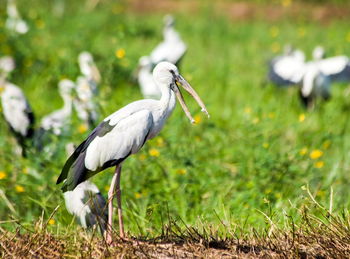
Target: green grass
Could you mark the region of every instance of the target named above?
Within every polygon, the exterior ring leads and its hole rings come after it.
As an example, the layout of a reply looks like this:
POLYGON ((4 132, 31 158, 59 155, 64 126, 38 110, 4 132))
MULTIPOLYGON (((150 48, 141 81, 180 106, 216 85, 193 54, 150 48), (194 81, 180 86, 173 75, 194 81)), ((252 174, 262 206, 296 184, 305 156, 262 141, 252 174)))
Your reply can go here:
MULTIPOLYGON (((264 229, 266 219, 262 212, 272 217, 276 224, 283 225, 287 215, 293 216, 297 222, 300 216, 298 209, 306 206, 312 208, 304 186, 308 186, 320 204, 328 208, 331 186, 334 190, 333 211, 339 213, 349 209, 349 183, 350 135, 348 127, 350 101, 346 92, 346 85, 334 85, 332 101, 320 104, 312 113, 304 111, 299 102, 296 89, 278 90, 271 85, 260 87, 266 72, 266 61, 286 43, 291 43, 309 53, 318 44, 324 45, 329 55, 350 54, 350 43, 345 41, 349 31, 348 22, 335 20, 325 25, 305 22, 301 19, 280 21, 274 24, 258 20, 234 22, 210 12, 210 6, 205 6, 196 14, 178 13, 176 27, 188 45, 188 51, 182 62, 180 71, 202 97, 211 115, 210 120, 204 117, 194 102, 187 97, 192 113, 202 117, 202 122, 195 126, 191 125, 178 106, 157 139, 148 142, 139 153, 127 159, 123 166, 122 183, 126 230, 133 235, 155 235, 160 233, 162 224, 169 217, 180 218, 188 225, 198 226, 202 224, 224 229, 224 225, 250 227, 264 229), (323 151, 323 156, 315 160, 309 157, 311 151, 317 149, 323 151), (270 31, 273 26, 278 27, 278 35, 272 38, 270 31), (161 156, 153 157, 148 153, 152 149, 157 149, 161 156), (315 168, 315 162, 324 162, 323 168, 315 168), (299 122, 300 114, 305 114, 305 121, 299 122), (300 155, 302 148, 307 148, 306 154, 300 155)), ((129 79, 140 56, 148 54, 161 38, 162 14, 140 14, 125 12, 122 4, 105 3, 92 12, 87 12, 80 1, 75 1, 61 18, 52 15, 52 6, 44 1, 34 1, 31 6, 21 12, 30 25, 30 32, 23 36, 10 35, 4 28, 4 9, 0 6, 0 53, 14 55, 18 67, 9 79, 23 88, 36 114, 38 126, 42 117, 63 105, 57 93, 57 82, 64 77, 75 79, 79 74, 77 60, 78 53, 86 49, 93 53, 103 81, 100 88, 101 119, 130 102, 142 98, 138 86, 129 79), (127 53, 124 59, 117 59, 114 52, 123 47, 127 53)), ((0 170, 7 175, 0 183, 8 202, 2 197, 0 201, 0 220, 19 219, 23 225, 31 226, 43 213, 47 219, 57 205, 61 205, 54 217, 56 223, 49 227, 53 231, 64 232, 67 226, 71 226, 72 218, 65 210, 62 193, 55 182, 67 157, 64 150, 65 143, 72 141, 78 144, 88 135, 77 132, 80 123, 74 115, 70 132, 51 143, 56 153, 51 157, 44 153, 34 155, 24 160, 13 153, 14 141, 4 121, 0 120, 0 170), (24 186, 24 192, 16 192, 16 185, 24 186), (8 203, 12 204, 14 211, 10 210, 8 203)), ((105 188, 110 182, 113 170, 107 170, 92 178, 103 193, 107 193, 105 188)), ((0 225, 11 230, 16 227, 12 224, 0 225)))

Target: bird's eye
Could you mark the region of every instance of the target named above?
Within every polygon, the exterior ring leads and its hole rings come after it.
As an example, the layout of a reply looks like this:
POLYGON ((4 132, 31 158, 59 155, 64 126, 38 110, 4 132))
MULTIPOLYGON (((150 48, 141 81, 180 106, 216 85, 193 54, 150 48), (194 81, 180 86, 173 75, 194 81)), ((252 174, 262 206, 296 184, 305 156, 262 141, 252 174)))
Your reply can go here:
POLYGON ((170 71, 172 75, 176 75, 175 74, 174 70, 171 69, 170 71))

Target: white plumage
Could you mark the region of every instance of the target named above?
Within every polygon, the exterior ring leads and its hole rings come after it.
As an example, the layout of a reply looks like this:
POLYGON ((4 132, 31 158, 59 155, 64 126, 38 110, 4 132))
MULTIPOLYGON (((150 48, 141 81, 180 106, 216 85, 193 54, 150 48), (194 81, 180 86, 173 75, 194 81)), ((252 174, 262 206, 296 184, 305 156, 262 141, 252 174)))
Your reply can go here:
POLYGON ((107 204, 105 198, 101 194, 97 186, 89 181, 85 181, 76 186, 76 188, 72 191, 68 191, 64 193, 65 204, 68 212, 76 217, 80 225, 84 228, 92 228, 95 224, 99 226, 102 233, 106 230, 108 213, 107 212, 107 204))
POLYGON ((350 61, 348 57, 346 56, 334 56, 336 57, 332 57, 314 61, 317 65, 322 73, 329 77, 332 82, 350 82, 350 61))
POLYGON ((56 135, 61 135, 64 129, 67 124, 72 112, 72 95, 71 95, 75 85, 71 80, 65 79, 59 82, 59 92, 63 100, 64 104, 62 108, 44 117, 41 122, 41 127, 46 131, 52 131, 56 135))
POLYGON ((6 78, 7 78, 8 74, 12 72, 15 68, 15 63, 14 59, 10 56, 4 56, 0 58, 0 76, 6 78))
POLYGON ((92 56, 89 52, 85 51, 79 54, 78 59, 79 66, 82 74, 88 79, 91 84, 91 87, 94 93, 97 89, 97 85, 101 82, 101 76, 99 71, 94 61, 92 56))
POLYGON ((94 94, 90 84, 94 84, 93 83, 88 81, 90 80, 85 77, 81 76, 77 78, 76 89, 77 97, 74 101, 74 107, 77 112, 78 117, 87 125, 93 125, 94 123, 97 119, 97 114, 94 94))
POLYGON ((124 234, 121 212, 120 190, 119 186, 121 169, 122 162, 130 155, 138 152, 146 141, 156 136, 159 132, 175 107, 175 94, 178 99, 188 118, 193 122, 194 121, 184 101, 176 82, 180 84, 191 94, 201 107, 203 112, 207 113, 205 106, 198 95, 194 90, 179 73, 177 69, 173 64, 166 62, 161 62, 155 68, 153 72, 154 80, 162 92, 160 100, 147 99, 134 102, 122 108, 109 116, 100 123, 83 143, 79 146, 67 161, 57 181, 58 184, 65 180, 62 191, 71 191, 80 183, 85 181, 93 175, 109 167, 116 166, 116 172, 113 177, 108 199, 109 201, 109 216, 107 234, 107 242, 111 243, 112 207, 112 201, 115 194, 118 200, 118 209, 120 228, 120 234, 122 238, 124 234))
POLYGON ((22 90, 17 86, 11 83, 6 81, 4 78, 0 78, 0 92, 2 104, 2 109, 4 117, 10 128, 14 134, 22 148, 22 155, 25 156, 26 148, 26 140, 32 138, 34 131, 34 115, 30 106, 22 90))
POLYGON ((139 62, 138 81, 141 91, 142 94, 144 98, 150 98, 159 99, 161 95, 161 92, 159 88, 155 82, 152 73, 152 63, 148 56, 144 56, 140 58, 139 62))
POLYGON ((269 64, 269 71, 268 76, 269 80, 278 86, 288 86, 300 84, 302 80, 304 72, 305 66, 305 57, 304 53, 300 50, 289 50, 289 51, 280 56, 275 57, 269 64))
POLYGON ((179 34, 174 27, 175 22, 173 16, 167 15, 164 19, 163 40, 151 53, 149 57, 152 63, 155 65, 162 61, 167 61, 174 64, 177 64, 186 52, 187 48, 186 44, 182 40, 179 34))
POLYGON ((306 64, 302 82, 300 85, 301 89, 300 90, 300 96, 302 101, 305 106, 311 108, 314 103, 315 98, 321 97, 325 100, 329 99, 331 95, 330 90, 331 85, 330 78, 324 74, 322 72, 315 62, 310 62, 306 64))
POLYGON ((29 29, 27 24, 20 16, 16 6, 15 0, 8 0, 7 3, 7 14, 8 16, 6 21, 5 26, 8 30, 21 34, 23 34, 27 33, 29 29))

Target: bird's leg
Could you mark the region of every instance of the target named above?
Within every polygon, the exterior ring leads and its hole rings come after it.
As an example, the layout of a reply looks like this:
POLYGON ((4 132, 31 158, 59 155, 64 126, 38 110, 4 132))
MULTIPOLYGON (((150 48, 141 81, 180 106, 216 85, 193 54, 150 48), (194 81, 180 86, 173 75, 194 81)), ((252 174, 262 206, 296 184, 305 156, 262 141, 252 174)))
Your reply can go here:
POLYGON ((120 184, 121 170, 121 166, 118 166, 116 169, 116 173, 117 177, 116 182, 116 192, 118 208, 118 212, 119 224, 120 237, 123 238, 125 237, 123 221, 122 213, 121 196, 120 184))
POLYGON ((120 178, 120 176, 118 176, 118 171, 120 171, 119 166, 117 166, 116 169, 116 171, 112 179, 111 185, 109 190, 108 193, 108 221, 106 235, 106 242, 109 244, 113 243, 112 242, 112 227, 113 209, 113 200, 115 192, 117 182, 117 178, 120 178))

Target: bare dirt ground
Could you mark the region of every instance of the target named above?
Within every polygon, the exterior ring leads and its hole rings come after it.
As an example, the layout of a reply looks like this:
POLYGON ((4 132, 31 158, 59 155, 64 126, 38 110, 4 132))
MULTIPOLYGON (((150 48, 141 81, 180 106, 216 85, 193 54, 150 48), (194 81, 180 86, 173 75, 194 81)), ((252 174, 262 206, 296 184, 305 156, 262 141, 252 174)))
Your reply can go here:
POLYGON ((21 226, 14 234, 0 228, 0 258, 300 258, 304 259, 311 258, 321 259, 326 258, 350 258, 350 235, 348 217, 334 217, 327 213, 322 217, 316 217, 306 212, 300 225, 296 225, 291 221, 287 229, 279 229, 273 224, 262 233, 252 229, 249 236, 237 238, 234 233, 224 236, 205 229, 201 231, 190 227, 180 228, 176 223, 163 227, 162 235, 154 239, 132 238, 125 240, 115 239, 113 246, 108 246, 100 235, 86 232, 78 228, 74 229, 75 233, 55 235, 51 233, 46 229, 25 230, 21 226))
POLYGON ((281 1, 281 3, 270 1, 275 4, 261 4, 246 2, 223 1, 223 0, 209 2, 200 0, 182 0, 178 1, 174 0, 146 0, 129 0, 126 5, 128 10, 129 11, 148 14, 151 13, 172 13, 176 12, 195 13, 206 7, 210 7, 213 13, 220 15, 225 15, 234 21, 246 21, 255 19, 273 22, 283 19, 302 19, 306 21, 320 22, 325 23, 338 19, 348 19, 350 16, 350 0, 348 4, 337 5, 324 3, 322 4, 314 4, 291 1, 281 1), (282 2, 286 3, 284 6, 282 2))

